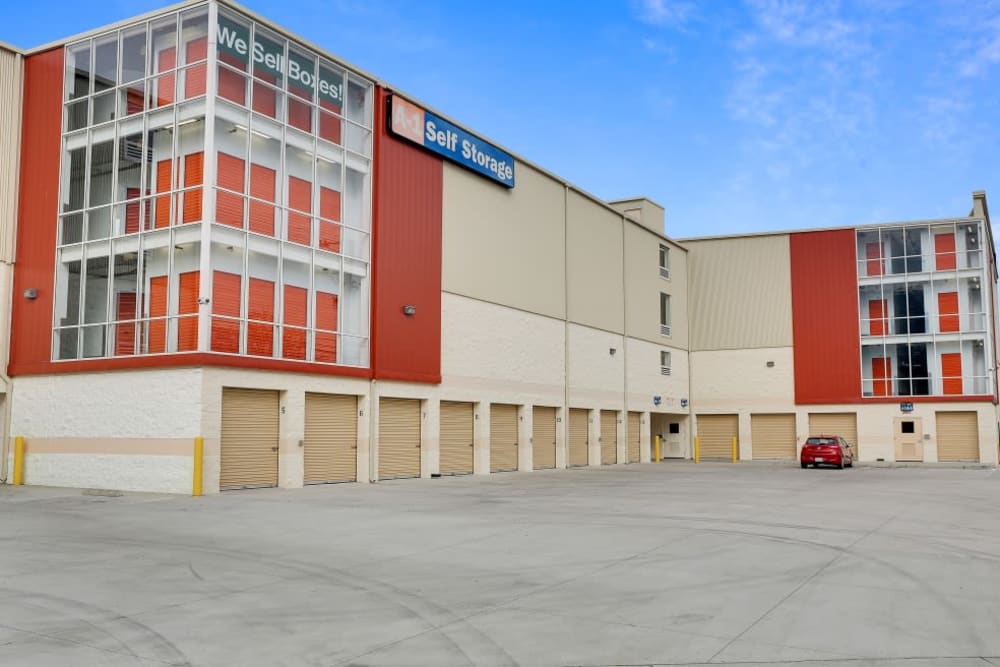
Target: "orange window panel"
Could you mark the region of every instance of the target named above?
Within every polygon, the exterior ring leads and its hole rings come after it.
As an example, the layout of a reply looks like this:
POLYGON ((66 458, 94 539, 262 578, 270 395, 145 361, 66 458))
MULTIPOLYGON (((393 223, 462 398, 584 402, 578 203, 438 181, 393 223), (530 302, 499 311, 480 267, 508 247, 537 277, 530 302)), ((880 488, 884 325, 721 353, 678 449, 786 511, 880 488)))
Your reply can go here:
POLYGON ((259 201, 251 200, 249 207, 249 225, 250 231, 270 236, 274 236, 275 207, 273 205, 276 195, 276 171, 258 164, 250 163, 250 197, 266 201, 259 201))
POLYGON ((274 282, 262 279, 250 277, 249 282, 248 309, 249 319, 269 323, 265 324, 252 322, 248 323, 247 344, 247 353, 252 355, 269 357, 273 355, 273 332, 274 310, 274 282))
POLYGON ((884 274, 884 262, 881 243, 866 243, 866 257, 867 263, 866 272, 868 276, 878 276, 884 274))
POLYGON ((305 360, 306 356, 306 333, 304 329, 289 327, 305 327, 307 323, 307 316, 308 294, 305 288, 286 285, 284 289, 284 325, 282 339, 282 354, 284 358, 305 360))
POLYGON ((304 101, 298 99, 291 95, 286 96, 288 117, 288 125, 296 128, 308 133, 312 134, 312 108, 310 104, 304 101))
POLYGON ((891 395, 891 360, 887 358, 872 358, 872 365, 873 389, 873 396, 887 396, 891 395))
POLYGON ((887 335, 887 327, 886 310, 887 304, 886 300, 876 300, 869 300, 869 319, 870 335, 875 336, 882 336, 887 335))
POLYGON ((961 353, 943 353, 941 356, 941 361, 943 384, 943 393, 947 395, 958 395, 963 393, 962 370, 962 362, 961 353))
MULTIPOLYGON (((194 187, 194 189, 186 190, 182 196, 182 223, 201 221, 202 217, 202 187, 194 187)), ((202 185, 204 181, 203 164, 203 152, 189 154, 184 156, 184 177, 183 182, 185 188, 202 185)))
POLYGON ((200 271, 195 271, 180 273, 179 278, 178 313, 181 317, 178 320, 178 351, 192 351, 197 349, 198 337, 198 300, 200 289, 200 271))
POLYGON ((942 333, 953 332, 958 332, 960 328, 959 315, 958 296, 957 292, 938 293, 939 328, 942 333))
MULTIPOLYGON (((156 169, 156 192, 169 192, 171 189, 172 173, 172 159, 165 159, 157 162, 156 169)), ((155 198, 155 218, 154 223, 156 228, 168 227, 170 223, 170 196, 166 195, 155 198)))
POLYGON ((140 188, 126 188, 125 225, 125 234, 137 233, 140 229, 140 202, 138 201, 140 194, 140 188))
MULTIPOLYGON (((246 79, 244 75, 223 66, 218 66, 218 96, 231 101, 242 106, 246 105, 246 79)), ((220 51, 217 58, 220 62, 232 65, 238 69, 244 70, 245 66, 236 56, 220 51)))
POLYGON ((956 268, 955 237, 952 233, 935 235, 935 265, 937 270, 951 270, 956 268))
MULTIPOLYGON (((316 291, 316 330, 337 330, 338 300, 337 295, 316 291)), ((337 347, 336 334, 317 331, 315 342, 315 360, 325 362, 336 362, 336 351, 337 347)))
MULTIPOLYGON (((340 118, 326 113, 319 113, 319 137, 337 144, 341 144, 341 129, 342 127, 340 118)), ((321 100, 320 105, 321 109, 340 115, 342 110, 340 106, 326 100, 321 100)))
MULTIPOLYGON (((172 104, 175 100, 176 74, 170 73, 157 78, 156 80, 157 96, 157 106, 161 107, 172 104)), ((173 47, 168 47, 161 50, 158 55, 157 68, 157 72, 164 72, 172 69, 176 67, 176 49, 173 47)))
POLYGON ((216 222, 238 228, 243 228, 244 199, 245 187, 245 160, 222 152, 218 152, 218 162, 217 185, 221 188, 226 188, 235 192, 226 192, 220 189, 217 193, 216 222))
POLYGON ((149 289, 149 315, 151 319, 148 328, 148 339, 147 352, 152 353, 161 353, 166 351, 166 319, 152 319, 155 318, 163 318, 167 315, 168 293, 168 284, 166 276, 158 276, 150 278, 149 289))
MULTIPOLYGON (((185 72, 185 100, 206 94, 206 78, 207 66, 204 62, 187 68, 185 72)), ((187 42, 185 50, 185 62, 189 63, 207 58, 207 37, 200 37, 187 42)))
POLYGON ((320 186, 320 215, 322 219, 319 224, 319 248, 333 252, 340 252, 340 237, 341 233, 340 226, 328 221, 340 221, 341 195, 338 191, 320 186))
POLYGON ((131 115, 142 112, 144 108, 144 90, 140 81, 139 88, 130 87, 126 91, 126 114, 131 115))
POLYGON ((308 181, 289 175, 288 194, 289 207, 294 210, 288 214, 288 240, 293 242, 310 245, 311 241, 312 184, 308 181), (293 211, 302 211, 306 213, 297 213, 293 211))
POLYGON ((276 90, 257 81, 253 81, 252 92, 252 110, 263 115, 273 118, 277 118, 277 94, 276 90))
MULTIPOLYGON (((241 275, 216 270, 213 274, 213 282, 212 313, 216 315, 239 318, 241 313, 241 275)), ((220 352, 239 353, 239 338, 240 326, 238 321, 213 317, 211 329, 211 350, 220 352)))
POLYGON ((120 322, 116 325, 115 338, 115 355, 130 355, 135 354, 135 338, 136 326, 134 321, 137 315, 137 295, 133 292, 118 292, 116 300, 116 318, 120 322))

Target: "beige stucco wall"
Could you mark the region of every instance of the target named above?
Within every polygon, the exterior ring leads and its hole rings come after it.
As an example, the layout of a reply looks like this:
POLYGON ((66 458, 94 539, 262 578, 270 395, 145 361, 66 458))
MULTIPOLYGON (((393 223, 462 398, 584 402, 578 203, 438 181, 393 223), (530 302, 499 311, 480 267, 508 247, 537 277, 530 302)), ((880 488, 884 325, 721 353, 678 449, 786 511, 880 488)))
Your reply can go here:
POLYGON ((707 350, 792 346, 791 280, 788 234, 766 236, 682 241, 688 249, 690 288, 690 346, 692 350, 707 350))
MULTIPOLYGON (((20 156, 21 108, 23 94, 23 57, 0 46, 0 111, 0 166, 0 222, 0 375, 5 375, 9 352, 9 328, 17 214, 18 165, 20 156)), ((0 393, 6 390, 6 384, 0 381, 0 393)))
POLYGON ((688 261, 686 248, 651 232, 636 223, 626 222, 624 230, 625 241, 626 331, 629 336, 686 350, 688 346, 688 261), (671 337, 661 336, 659 300, 660 292, 671 295, 671 337), (669 249, 670 279, 661 277, 659 269, 659 249, 662 244, 669 249))
POLYGON ((567 241, 568 319, 573 322, 611 332, 624 333, 623 238, 623 219, 621 215, 597 205, 574 191, 569 191, 567 202, 567 241))
POLYGON ((442 286, 444 291, 518 308, 530 312, 561 318, 565 316, 565 188, 562 184, 522 163, 517 164, 517 185, 512 190, 502 187, 467 170, 445 162, 443 184, 443 239, 442 286))
POLYGON ((626 341, 626 353, 628 373, 627 382, 629 410, 680 413, 688 413, 690 407, 682 407, 682 402, 689 399, 689 368, 687 351, 631 338, 626 341), (668 377, 661 373, 660 354, 664 350, 669 350, 671 354, 671 373, 668 377), (661 398, 658 406, 654 399, 655 395, 661 398))
POLYGON ((735 412, 739 409, 750 409, 756 411, 786 411, 794 406, 794 377, 793 352, 791 347, 735 350, 695 351, 690 353, 692 402, 698 412, 714 412, 718 413, 735 412), (766 366, 769 361, 775 362, 773 367, 766 366))

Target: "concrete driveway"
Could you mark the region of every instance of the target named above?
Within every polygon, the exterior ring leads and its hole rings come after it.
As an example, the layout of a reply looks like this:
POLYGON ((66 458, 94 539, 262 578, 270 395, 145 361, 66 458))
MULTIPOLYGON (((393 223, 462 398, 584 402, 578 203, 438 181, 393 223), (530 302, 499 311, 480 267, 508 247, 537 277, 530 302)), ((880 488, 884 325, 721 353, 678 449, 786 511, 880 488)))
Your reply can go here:
POLYGON ((669 463, 472 477, 245 491, 198 499, 137 494, 106 497, 46 488, 0 487, 0 665, 563 665, 744 664, 952 666, 1000 664, 1000 475, 991 470, 923 468, 800 469, 796 466, 669 463))

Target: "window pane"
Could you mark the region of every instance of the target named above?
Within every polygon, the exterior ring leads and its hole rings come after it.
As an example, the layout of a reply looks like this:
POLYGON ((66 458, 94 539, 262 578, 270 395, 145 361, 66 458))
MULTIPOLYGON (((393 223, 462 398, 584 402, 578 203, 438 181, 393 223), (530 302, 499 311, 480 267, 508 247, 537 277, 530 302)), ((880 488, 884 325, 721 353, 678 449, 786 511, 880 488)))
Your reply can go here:
POLYGON ((110 203, 112 199, 113 165, 114 145, 112 141, 108 141, 93 144, 91 151, 89 190, 89 206, 96 206, 110 203))
POLYGON ((88 116, 90 100, 87 98, 67 105, 66 114, 66 131, 73 131, 87 127, 89 121, 88 116))
POLYGON ((351 76, 348 83, 347 98, 346 117, 350 120, 360 124, 366 127, 371 127, 372 106, 371 101, 372 88, 370 84, 362 81, 351 76))
POLYGON ((118 82, 118 33, 116 32, 111 35, 95 39, 94 78, 94 92, 114 88, 118 82))
POLYGON ((55 322, 56 326, 63 326, 79 324, 81 260, 61 261, 58 267, 56 285, 55 322))
POLYGON ((147 66, 146 64, 147 42, 146 25, 128 29, 123 32, 122 49, 122 83, 129 83, 142 78, 145 74, 147 66))
POLYGON ((72 211, 82 209, 84 205, 84 201, 86 166, 86 148, 82 147, 68 151, 68 156, 64 155, 64 161, 68 161, 68 165, 64 172, 68 177, 68 181, 63 186, 63 211, 72 211))
POLYGON ((220 11, 218 17, 217 40, 217 53, 219 61, 245 72, 248 68, 250 49, 250 29, 247 23, 228 12, 220 11))
MULTIPOLYGON (((106 254, 102 256, 88 257, 86 264, 86 273, 84 279, 84 323, 98 323, 107 321, 107 308, 109 273, 109 262, 106 254)), ((106 246, 102 251, 107 252, 106 246)), ((92 249, 87 249, 89 254, 92 249)))
POLYGON ((81 44, 69 47, 67 52, 66 63, 66 74, 67 80, 66 87, 68 100, 88 96, 90 88, 91 54, 90 41, 81 44))

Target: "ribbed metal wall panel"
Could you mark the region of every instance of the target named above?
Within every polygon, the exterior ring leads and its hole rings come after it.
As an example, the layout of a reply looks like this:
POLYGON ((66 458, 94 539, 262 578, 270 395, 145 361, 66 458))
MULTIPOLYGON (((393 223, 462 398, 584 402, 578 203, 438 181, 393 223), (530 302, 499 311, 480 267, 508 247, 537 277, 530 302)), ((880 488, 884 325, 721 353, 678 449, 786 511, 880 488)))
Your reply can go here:
POLYGON ((688 250, 690 347, 691 351, 791 346, 792 342, 792 309, 789 240, 786 234, 772 236, 729 238, 684 242, 688 250))
POLYGON ((0 47, 0 108, 3 112, 0 116, 0 163, 6 166, 0 170, 0 260, 6 264, 14 260, 14 236, 16 228, 18 171, 16 166, 19 162, 21 123, 21 111, 23 95, 23 60, 20 55, 6 50, 0 47))

